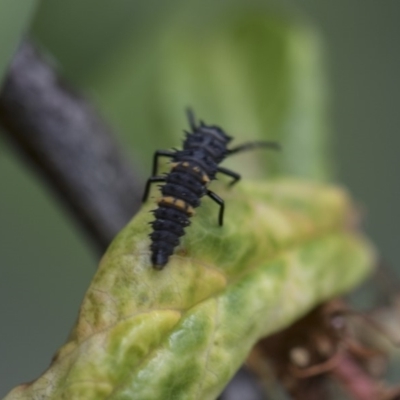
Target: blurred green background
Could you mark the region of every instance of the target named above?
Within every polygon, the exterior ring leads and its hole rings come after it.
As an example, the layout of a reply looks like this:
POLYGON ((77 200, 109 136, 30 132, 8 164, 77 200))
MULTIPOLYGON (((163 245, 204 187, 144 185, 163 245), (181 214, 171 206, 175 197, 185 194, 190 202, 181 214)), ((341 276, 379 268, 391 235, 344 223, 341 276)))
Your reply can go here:
MULTIPOLYGON (((145 178, 149 172, 149 155, 153 149, 177 145, 185 124, 182 108, 191 103, 206 121, 219 123, 239 139, 262 136, 267 126, 267 138, 279 138, 286 146, 281 155, 260 155, 240 159, 248 178, 258 176, 261 164, 272 175, 277 171, 321 179, 331 174, 333 180, 348 187, 363 209, 366 230, 390 264, 399 270, 400 258, 396 250, 400 227, 400 186, 397 181, 399 136, 396 132, 400 119, 398 110, 400 54, 398 50, 400 3, 393 1, 377 2, 372 0, 323 2, 315 0, 291 1, 193 1, 117 0, 113 2, 94 0, 46 0, 36 3, 23 0, 0 0, 0 73, 5 64, 5 55, 15 47, 21 31, 29 31, 39 44, 51 52, 58 67, 65 77, 94 101, 111 122, 145 178), (261 65, 245 84, 235 78, 261 65), (293 131, 305 133, 300 141, 293 140, 293 131), (141 135, 138 126, 144 131, 157 132, 159 136, 141 135), (196 79, 186 72, 197 68, 200 79, 196 79), (253 35, 243 36, 247 23, 253 30, 253 35), (195 105, 190 99, 191 89, 196 93, 195 105), (332 134, 331 141, 324 141, 328 131, 332 134), (313 151, 314 157, 311 163, 308 151, 313 151), (237 99, 244 99, 239 109, 237 99), (327 72, 327 89, 323 70, 327 72), (240 110, 232 115, 231 108, 240 110), (261 101, 266 107, 259 109, 261 101)), ((76 317, 79 305, 97 264, 87 240, 51 196, 49 191, 6 145, 0 141, 0 239, 1 264, 0 297, 0 398, 16 384, 34 379, 47 367, 55 351, 65 340, 76 317)))

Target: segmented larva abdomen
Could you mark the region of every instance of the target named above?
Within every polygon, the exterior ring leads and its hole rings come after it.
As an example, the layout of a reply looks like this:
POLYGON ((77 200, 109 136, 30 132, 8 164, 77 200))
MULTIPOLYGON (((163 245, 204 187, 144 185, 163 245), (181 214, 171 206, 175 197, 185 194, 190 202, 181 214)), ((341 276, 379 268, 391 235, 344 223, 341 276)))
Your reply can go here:
POLYGON ((149 235, 152 241, 150 248, 152 253, 151 260, 156 269, 160 269, 166 264, 169 258, 180 241, 180 237, 184 235, 184 228, 190 224, 189 217, 185 212, 177 209, 161 205, 153 212, 155 216, 155 220, 150 223, 153 228, 153 232, 149 235))

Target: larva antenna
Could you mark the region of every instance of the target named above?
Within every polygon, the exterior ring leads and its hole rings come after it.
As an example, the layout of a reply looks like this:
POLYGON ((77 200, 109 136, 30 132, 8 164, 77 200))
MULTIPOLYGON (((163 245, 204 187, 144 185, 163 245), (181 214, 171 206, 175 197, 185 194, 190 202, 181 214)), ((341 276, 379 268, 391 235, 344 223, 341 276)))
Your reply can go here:
POLYGON ((189 124, 190 127, 192 131, 195 131, 197 128, 195 115, 193 110, 189 107, 186 108, 186 113, 189 124))
POLYGON ((259 148, 270 148, 276 150, 281 150, 280 144, 276 142, 264 141, 257 141, 253 142, 248 142, 233 148, 229 149, 228 148, 227 155, 230 155, 249 150, 251 150, 259 148))

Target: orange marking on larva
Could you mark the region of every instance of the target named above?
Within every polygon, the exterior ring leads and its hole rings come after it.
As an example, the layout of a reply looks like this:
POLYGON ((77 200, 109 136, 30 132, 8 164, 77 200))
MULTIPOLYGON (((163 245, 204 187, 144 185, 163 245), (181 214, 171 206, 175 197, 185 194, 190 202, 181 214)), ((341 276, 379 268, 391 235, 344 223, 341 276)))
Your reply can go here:
POLYGON ((185 202, 184 200, 180 199, 170 196, 164 196, 166 197, 162 197, 157 201, 158 205, 168 204, 172 204, 172 205, 188 214, 190 216, 194 216, 195 212, 192 206, 185 202))
POLYGON ((190 163, 186 161, 184 162, 177 162, 171 163, 171 169, 174 169, 178 167, 188 168, 190 167, 190 163))
POLYGON ((181 209, 186 211, 186 203, 185 201, 181 199, 175 198, 174 203, 174 205, 181 209))
POLYGON ((196 167, 193 167, 193 170, 198 173, 199 171, 200 173, 200 168, 198 166, 194 166, 196 167))
POLYGON ((203 173, 202 178, 202 183, 206 184, 210 182, 210 179, 207 174, 203 173))
POLYGON ((171 196, 164 196, 166 197, 161 197, 157 202, 158 205, 165 204, 175 204, 175 198, 171 196))
POLYGON ((186 206, 186 210, 185 210, 188 215, 191 216, 195 215, 195 211, 193 207, 186 203, 185 202, 186 206))

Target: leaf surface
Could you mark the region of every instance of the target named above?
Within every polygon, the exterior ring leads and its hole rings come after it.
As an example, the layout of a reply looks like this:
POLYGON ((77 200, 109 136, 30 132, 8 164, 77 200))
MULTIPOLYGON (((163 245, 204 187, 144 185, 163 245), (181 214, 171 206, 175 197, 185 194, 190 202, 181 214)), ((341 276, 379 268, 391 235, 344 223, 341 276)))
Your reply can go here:
POLYGON ((369 244, 352 226, 354 210, 348 195, 340 188, 290 180, 282 180, 269 183, 241 182, 235 189, 227 191, 220 183, 216 191, 224 197, 226 204, 225 224, 220 228, 217 223, 217 208, 214 203, 205 199, 175 254, 162 272, 154 270, 149 263, 149 224, 153 216, 148 211, 155 206, 149 203, 116 238, 105 255, 83 301, 77 323, 65 345, 59 350, 50 367, 37 381, 15 388, 5 400, 48 399, 175 399, 215 399, 242 363, 257 340, 287 326, 318 303, 351 289, 369 273, 375 255, 369 244))

